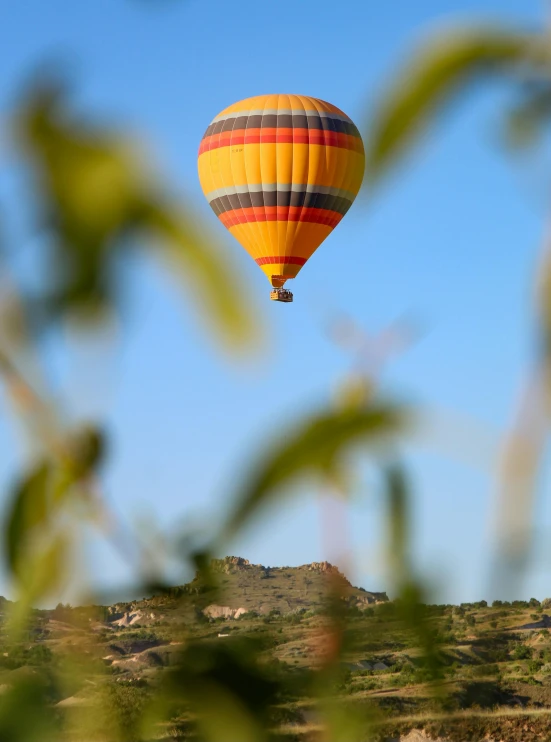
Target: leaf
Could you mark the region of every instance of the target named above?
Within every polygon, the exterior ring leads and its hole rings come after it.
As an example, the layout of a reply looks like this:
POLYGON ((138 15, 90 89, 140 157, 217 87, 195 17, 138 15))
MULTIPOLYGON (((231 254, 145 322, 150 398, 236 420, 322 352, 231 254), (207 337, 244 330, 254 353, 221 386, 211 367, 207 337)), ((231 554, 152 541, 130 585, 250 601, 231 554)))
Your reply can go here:
POLYGON ((5 553, 7 565, 16 582, 19 601, 13 619, 14 623, 22 623, 27 609, 30 605, 55 591, 60 585, 65 576, 65 570, 68 563, 68 539, 60 532, 56 532, 59 525, 54 517, 55 498, 61 488, 66 494, 72 482, 66 481, 64 488, 58 486, 55 467, 51 462, 43 461, 36 465, 27 476, 15 487, 4 530, 5 536, 5 553))
POLYGON ((49 501, 49 488, 51 480, 51 465, 47 462, 41 462, 14 488, 11 505, 8 509, 6 524, 4 530, 5 557, 9 568, 13 575, 21 574, 22 564, 28 544, 29 536, 33 529, 44 524, 49 517, 50 508, 49 501))
POLYGON ((410 546, 410 534, 411 524, 409 487, 403 469, 396 464, 386 468, 384 473, 387 508, 388 545, 387 558, 398 593, 394 603, 398 616, 415 634, 419 647, 422 651, 427 673, 429 679, 438 679, 441 673, 442 663, 433 628, 428 619, 424 598, 423 586, 415 577, 411 561, 410 546))
POLYGON ((46 274, 42 301, 36 302, 35 316, 45 324, 63 314, 76 314, 98 322, 125 292, 124 262, 128 257, 124 250, 136 250, 143 236, 147 238, 147 245, 165 258, 172 273, 185 280, 187 293, 192 293, 198 303, 200 317, 208 320, 220 339, 231 349, 241 350, 254 344, 257 315, 231 261, 206 233, 202 222, 189 204, 182 205, 167 197, 164 188, 146 165, 140 147, 126 136, 76 121, 66 110, 65 90, 58 82, 45 81, 31 92, 16 118, 15 125, 23 152, 30 160, 37 177, 38 192, 54 238, 50 272, 46 274))
POLYGON ((200 691, 193 694, 198 715, 197 724, 206 742, 263 742, 267 737, 262 727, 256 720, 253 715, 228 688, 205 682, 200 691))
POLYGON ((61 586, 66 577, 70 556, 70 548, 69 539, 63 534, 59 534, 54 537, 49 545, 45 548, 32 552, 22 564, 19 573, 19 602, 17 610, 23 619, 25 610, 37 602, 55 593, 61 586))
POLYGON ((54 250, 51 259, 52 268, 44 295, 44 308, 47 314, 103 308, 110 303, 114 289, 113 242, 131 222, 137 193, 145 192, 147 182, 143 167, 134 148, 121 136, 77 123, 68 115, 65 105, 65 90, 59 81, 47 80, 36 86, 21 106, 14 125, 23 153, 30 159, 43 212, 53 233, 54 250))
POLYGON ((322 699, 322 704, 320 709, 325 731, 324 737, 332 742, 360 742, 367 739, 373 739, 372 735, 366 736, 366 731, 370 729, 368 709, 354 707, 345 703, 342 698, 327 697, 322 699))
POLYGON ((223 643, 203 639, 190 642, 180 656, 179 665, 164 675, 163 684, 150 712, 144 719, 144 732, 160 721, 161 714, 170 713, 171 705, 174 701, 189 703, 202 738, 209 742, 255 742, 266 739, 266 730, 269 725, 271 709, 281 700, 282 680, 261 655, 266 646, 263 642, 249 638, 235 637, 235 641, 223 643))
POLYGON ((366 155, 366 185, 374 185, 415 141, 437 115, 450 97, 476 80, 484 79, 491 73, 508 73, 527 64, 535 67, 549 63, 549 53, 546 49, 547 41, 535 35, 515 32, 499 26, 480 26, 476 25, 441 31, 430 38, 406 61, 377 106, 367 138, 366 155))
POLYGON ((220 341, 230 350, 239 350, 254 345, 259 338, 257 331, 257 314, 253 309, 243 283, 214 241, 208 241, 204 230, 181 209, 177 212, 170 206, 150 201, 141 205, 140 217, 143 226, 155 236, 161 238, 160 253, 165 260, 171 272, 182 278, 193 293, 202 310, 201 317, 209 321, 211 329, 216 332, 220 341))
POLYGON ((311 474, 326 478, 331 477, 342 457, 351 446, 363 443, 378 444, 394 437, 401 431, 406 419, 405 413, 396 406, 374 401, 369 406, 358 408, 347 407, 339 410, 319 413, 287 432, 280 445, 270 450, 256 468, 233 509, 222 532, 223 539, 232 537, 260 508, 273 500, 277 492, 279 502, 281 489, 288 486, 300 477, 311 474))
POLYGON ((107 445, 105 433, 99 428, 91 425, 81 427, 78 431, 74 432, 67 442, 68 453, 66 462, 73 480, 85 479, 100 467, 105 457, 107 445))
MULTIPOLYGON (((59 525, 62 506, 78 482, 85 480, 99 465, 103 457, 105 446, 104 438, 101 431, 90 426, 75 432, 65 443, 63 459, 54 460, 45 459, 37 463, 14 487, 4 527, 4 553, 9 570, 20 583, 29 583, 29 573, 36 570, 36 559, 40 562, 49 557, 40 551, 45 543, 47 550, 51 549, 50 541, 59 525)), ((52 552, 51 559, 56 558, 52 552)))
POLYGON ((57 738, 59 733, 55 728, 52 710, 47 688, 43 679, 37 675, 14 678, 0 698, 0 742, 52 742, 57 738))
POLYGON ((408 561, 409 557, 409 531, 410 521, 408 509, 408 489, 404 474, 398 466, 392 466, 385 471, 387 507, 388 505, 388 553, 387 557, 389 565, 394 573, 394 578, 398 584, 409 580, 411 571, 408 561))
POLYGON ((551 118, 551 86, 548 82, 543 86, 539 86, 526 92, 521 101, 508 112, 505 121, 505 138, 506 144, 515 149, 525 149, 535 144, 538 138, 542 135, 544 127, 551 118))

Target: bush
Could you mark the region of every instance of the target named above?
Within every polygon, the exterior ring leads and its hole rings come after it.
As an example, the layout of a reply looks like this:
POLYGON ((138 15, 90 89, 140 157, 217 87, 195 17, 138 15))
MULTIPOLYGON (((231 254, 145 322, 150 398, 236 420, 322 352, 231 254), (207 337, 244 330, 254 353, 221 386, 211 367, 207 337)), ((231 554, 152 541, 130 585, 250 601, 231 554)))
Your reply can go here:
POLYGON ((531 648, 523 644, 518 644, 514 649, 512 653, 512 658, 517 660, 532 659, 532 652, 531 648))
POLYGON ((52 660, 52 652, 49 647, 43 644, 37 644, 26 647, 19 645, 9 647, 3 646, 7 656, 0 655, 0 667, 12 670, 26 665, 35 666, 41 666, 49 664, 52 660))
POLYGON ((479 609, 488 607, 488 605, 487 601, 483 600, 473 604, 473 607, 479 609))
POLYGON ((300 624, 302 620, 303 616, 299 613, 293 613, 285 616, 284 619, 286 622, 293 625, 300 624))
POLYGON ((531 660, 528 664, 528 669, 530 673, 536 673, 543 667, 544 663, 540 660, 531 660))
POLYGON ((132 631, 131 636, 127 638, 133 640, 153 642, 159 642, 160 640, 158 636, 154 631, 148 630, 144 628, 141 628, 137 631, 132 631))
POLYGON ((534 685, 534 686, 538 685, 540 686, 542 685, 541 681, 539 681, 533 677, 529 677, 527 678, 523 678, 519 679, 519 682, 530 685, 534 685))
POLYGON ((478 665, 473 668, 473 676, 478 677, 482 677, 490 675, 499 675, 499 668, 497 664, 487 664, 485 665, 478 665))
POLYGON ((508 661, 509 657, 507 649, 503 648, 498 648, 492 650, 488 652, 488 657, 493 663, 504 662, 508 661))

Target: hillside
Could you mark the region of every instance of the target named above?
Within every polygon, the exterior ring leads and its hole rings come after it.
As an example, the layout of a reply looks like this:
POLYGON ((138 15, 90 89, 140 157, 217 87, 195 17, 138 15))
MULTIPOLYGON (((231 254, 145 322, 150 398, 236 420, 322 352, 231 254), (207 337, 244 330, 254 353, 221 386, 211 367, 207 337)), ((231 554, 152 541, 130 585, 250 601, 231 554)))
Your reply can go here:
POLYGON ((246 559, 234 556, 211 562, 211 568, 218 580, 219 590, 214 603, 211 591, 205 590, 198 576, 188 585, 174 588, 166 595, 115 605, 111 610, 117 614, 117 621, 149 623, 156 620, 157 611, 161 609, 168 612, 199 609, 209 618, 233 618, 252 612, 262 616, 275 613, 283 615, 299 611, 317 611, 325 606, 329 582, 333 589, 337 589, 340 597, 351 607, 362 609, 380 602, 388 601, 387 594, 370 592, 360 587, 354 587, 338 569, 327 562, 313 563, 295 567, 268 567, 252 564, 246 559), (137 614, 132 617, 123 615, 129 613, 137 614))
MULTIPOLYGON (((113 714, 133 719, 172 669, 182 673, 205 652, 202 662, 242 662, 248 641, 257 643, 264 668, 274 672, 287 689, 273 711, 278 740, 313 742, 319 740, 320 715, 308 683, 312 670, 320 666, 330 638, 325 609, 328 593, 338 596, 345 622, 339 675, 334 679, 333 697, 354 713, 376 720, 380 740, 496 740, 523 742, 547 739, 551 720, 551 619, 547 612, 551 602, 480 603, 458 606, 424 606, 423 632, 429 632, 432 667, 419 650, 419 629, 406 624, 397 606, 384 595, 357 588, 327 562, 291 567, 266 568, 238 557, 228 557, 211 564, 220 589, 204 583, 198 576, 189 583, 143 599, 111 605, 36 611, 28 635, 14 643, 3 626, 0 659, 0 696, 29 677, 40 677, 50 685, 49 698, 58 715, 60 741, 82 742, 71 725, 107 691, 113 704, 113 714), (68 665, 79 667, 76 681, 52 682, 53 673, 63 673, 68 665)), ((183 705, 167 727, 160 726, 152 739, 195 739, 192 716, 183 705)), ((10 604, 5 600, 0 610, 7 611, 10 604)), ((96 739, 108 739, 102 731, 96 739)))

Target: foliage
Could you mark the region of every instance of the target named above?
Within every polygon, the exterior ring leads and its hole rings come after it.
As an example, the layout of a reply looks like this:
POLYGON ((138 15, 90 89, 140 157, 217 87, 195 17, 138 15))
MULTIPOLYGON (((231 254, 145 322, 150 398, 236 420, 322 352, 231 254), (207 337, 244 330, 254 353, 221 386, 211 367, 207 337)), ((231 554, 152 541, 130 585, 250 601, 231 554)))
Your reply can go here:
MULTIPOLYGON (((548 607, 548 601, 480 601, 455 607, 429 605, 425 581, 412 565, 412 493, 401 451, 415 417, 367 375, 343 386, 338 401, 297 416, 278 441, 269 442, 247 470, 221 527, 198 544, 183 538, 177 553, 198 572, 191 584, 175 587, 165 584, 154 547, 122 525, 98 486, 109 446, 102 424, 71 424, 45 382, 42 340, 69 320, 80 328, 105 326, 124 307, 124 267, 146 251, 183 284, 219 346, 242 351, 253 348, 259 335, 258 311, 246 290, 233 291, 237 276, 189 203, 175 199, 143 159, 141 146, 127 134, 79 120, 69 107, 67 92, 60 80, 44 79, 26 92, 12 118, 13 144, 31 182, 46 242, 34 291, 16 284, 0 300, 0 373, 7 392, 34 445, 34 455, 16 477, 3 516, 3 556, 17 600, 6 606, 0 671, 10 674, 5 693, 0 695, 0 741, 52 740, 121 742, 159 738, 162 729, 172 738, 199 738, 205 742, 265 742, 277 726, 302 722, 299 700, 315 711, 326 738, 337 742, 370 736, 394 700, 348 705, 338 696, 373 693, 387 681, 395 689, 412 684, 424 684, 431 708, 489 709, 511 702, 511 692, 502 681, 502 664, 517 660, 526 684, 535 685, 551 658, 549 646, 536 655, 530 646, 498 635, 498 620, 548 607), (278 603, 265 616, 249 609, 221 642, 202 609, 217 598, 233 559, 212 562, 264 507, 276 507, 306 478, 346 499, 352 495, 357 452, 368 453, 383 492, 387 558, 395 600, 366 608, 356 595, 343 596, 343 576, 328 572, 318 602, 307 612, 284 612, 278 603), (161 592, 143 607, 145 626, 116 628, 105 604, 78 610, 59 603, 51 615, 35 609, 46 601, 57 601, 72 564, 82 553, 82 533, 98 526, 136 570, 135 581, 145 592, 161 592), (283 661, 273 655, 303 630, 317 638, 317 663, 310 663, 307 650, 294 648, 283 661), (361 652, 373 655, 370 679, 359 682, 344 658, 361 652), (163 645, 165 629, 149 630, 147 612, 167 610, 162 617, 179 639, 163 645), (474 652, 466 659, 459 652, 466 635, 474 652), (449 675, 459 682, 451 693, 441 681, 449 675), (129 678, 128 665, 140 668, 129 678)), ((547 34, 479 24, 442 31, 429 38, 387 87, 366 128, 367 186, 373 188, 457 93, 498 74, 510 83, 516 103, 504 113, 510 143, 533 145, 551 115, 551 59, 547 34)), ((537 440, 527 452, 524 439, 513 438, 507 458, 506 483, 520 500, 533 486, 542 450, 537 440)), ((548 260, 542 268, 538 310, 539 362, 545 405, 551 357, 551 268, 548 260)), ((281 602, 290 576, 269 568, 258 576, 281 602)), ((11 272, 8 255, 1 255, 0 275, 7 282, 11 272)), ((134 602, 117 606, 123 614, 134 610, 134 602)), ((523 565, 526 545, 513 556, 523 565)))
POLYGON ((524 644, 518 644, 514 649, 512 653, 513 658, 517 660, 528 659, 532 658, 532 651, 530 647, 524 644))
POLYGON ((454 94, 490 75, 502 74, 514 77, 528 65, 538 71, 548 66, 550 61, 547 43, 543 35, 522 33, 504 26, 487 26, 477 24, 464 27, 453 26, 445 32, 441 30, 425 41, 420 47, 404 64, 403 68, 387 88, 372 120, 367 137, 367 183, 375 183, 415 140, 454 94))

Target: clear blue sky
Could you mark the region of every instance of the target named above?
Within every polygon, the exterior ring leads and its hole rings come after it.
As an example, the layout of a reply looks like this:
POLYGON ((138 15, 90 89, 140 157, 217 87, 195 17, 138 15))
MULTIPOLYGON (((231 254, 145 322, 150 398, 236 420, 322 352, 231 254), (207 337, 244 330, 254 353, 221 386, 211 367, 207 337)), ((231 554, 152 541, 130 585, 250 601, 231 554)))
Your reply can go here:
MULTIPOLYGON (((425 408, 450 409, 497 431, 509 423, 529 360, 532 279, 542 231, 543 207, 526 174, 504 156, 497 142, 500 107, 507 98, 505 86, 494 84, 462 101, 369 206, 357 204, 296 281, 294 305, 269 305, 266 280, 216 220, 203 199, 196 174, 197 146, 208 123, 222 109, 240 98, 271 92, 298 92, 332 101, 361 125, 373 99, 406 51, 425 27, 445 18, 499 17, 533 26, 543 16, 543 4, 522 0, 403 0, 391 3, 323 0, 242 1, 237 4, 175 0, 19 0, 3 10, 0 26, 0 116, 7 114, 21 80, 37 62, 58 51, 72 58, 79 86, 75 106, 143 134, 172 184, 185 192, 231 250, 256 298, 265 304, 265 320, 275 352, 253 364, 229 367, 195 323, 178 292, 144 262, 129 273, 135 312, 121 349, 93 379, 84 372, 94 348, 67 364, 63 342, 51 343, 51 376, 77 414, 105 417, 114 445, 104 483, 119 510, 168 527, 218 513, 271 429, 329 398, 337 379, 349 368, 350 358, 326 339, 319 315, 321 293, 373 332, 405 313, 422 318, 427 332, 416 346, 393 364, 386 381, 390 389, 425 408)), ((416 492, 415 525, 416 560, 439 589, 438 599, 455 602, 497 597, 487 593, 485 568, 489 554, 488 525, 494 486, 488 472, 442 454, 437 449, 412 447, 407 451, 416 492)), ((257 563, 294 565, 324 558, 314 492, 295 492, 290 506, 256 524, 231 550, 257 563)), ((381 532, 380 499, 369 491, 351 507, 356 563, 355 581, 370 589, 384 589, 387 583, 377 550, 381 532)), ((13 246, 27 242, 33 232, 19 201, 18 179, 1 160, 0 204, 13 246)), ((110 548, 90 547, 95 579, 100 585, 121 585, 127 573, 110 548)), ((16 470, 19 450, 13 442, 13 427, 5 413, 0 421, 0 482, 8 483, 16 470)), ((521 597, 551 595, 544 557, 534 567, 521 597)), ((543 499, 538 506, 539 528, 550 529, 551 509, 543 499)))

